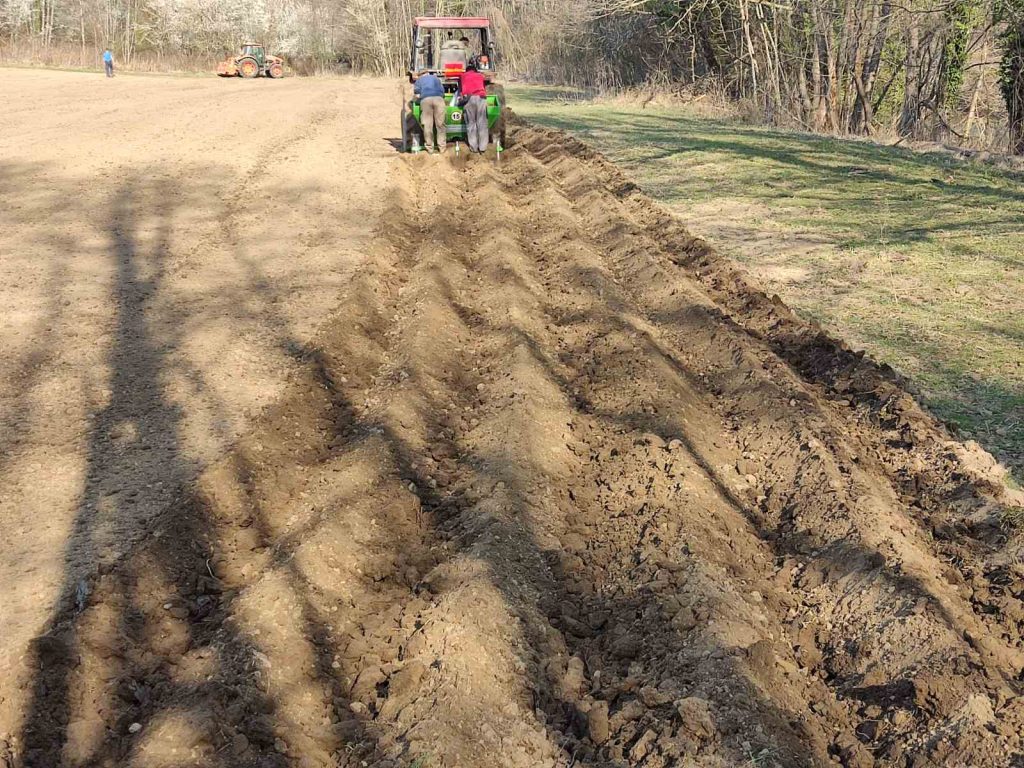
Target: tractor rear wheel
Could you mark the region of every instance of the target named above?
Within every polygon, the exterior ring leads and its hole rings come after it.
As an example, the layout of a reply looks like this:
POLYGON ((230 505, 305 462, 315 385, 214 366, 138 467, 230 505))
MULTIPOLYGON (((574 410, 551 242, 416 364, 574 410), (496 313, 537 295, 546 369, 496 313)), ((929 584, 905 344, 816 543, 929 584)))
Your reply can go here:
POLYGON ((273 63, 268 67, 267 73, 270 78, 277 79, 283 77, 283 65, 279 63, 273 63))
POLYGON ((244 78, 253 78, 257 77, 260 71, 259 63, 253 58, 242 58, 237 64, 239 74, 244 78))
POLYGON ((492 141, 497 145, 500 142, 502 150, 508 149, 507 127, 508 123, 508 110, 503 107, 501 113, 490 132, 492 141))
POLYGON ((409 114, 406 106, 403 104, 401 115, 401 152, 405 153, 409 152, 410 137, 409 122, 409 114))
POLYGON ((425 148, 425 141, 420 124, 418 122, 410 105, 407 103, 403 105, 401 117, 401 152, 411 152, 414 146, 417 147, 425 148))
POLYGON ((492 83, 487 86, 487 94, 495 97, 501 109, 501 115, 495 124, 491 132, 495 142, 500 141, 503 150, 508 147, 506 126, 508 110, 506 104, 505 90, 502 84, 492 83))

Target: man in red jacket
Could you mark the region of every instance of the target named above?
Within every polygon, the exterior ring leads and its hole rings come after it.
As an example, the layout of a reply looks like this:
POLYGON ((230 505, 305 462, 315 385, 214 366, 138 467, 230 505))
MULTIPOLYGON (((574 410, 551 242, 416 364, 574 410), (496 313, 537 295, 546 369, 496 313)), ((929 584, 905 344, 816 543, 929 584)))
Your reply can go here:
POLYGON ((477 64, 474 60, 468 66, 466 71, 460 77, 459 93, 460 97, 459 103, 463 105, 464 111, 463 121, 467 129, 467 138, 470 150, 481 154, 486 151, 489 140, 486 85, 483 76, 479 73, 477 64))

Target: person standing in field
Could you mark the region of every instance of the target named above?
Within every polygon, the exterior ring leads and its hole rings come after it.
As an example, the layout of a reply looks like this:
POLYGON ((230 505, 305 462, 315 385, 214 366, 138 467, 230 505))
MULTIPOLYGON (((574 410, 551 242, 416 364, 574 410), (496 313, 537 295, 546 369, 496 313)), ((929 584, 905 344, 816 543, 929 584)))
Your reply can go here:
POLYGON ((486 151, 489 140, 487 113, 487 99, 486 86, 483 76, 479 73, 477 64, 474 60, 468 66, 466 72, 461 75, 459 89, 460 97, 459 102, 464 108, 464 115, 463 119, 466 126, 468 143, 471 151, 482 154, 486 151))
POLYGON ((104 51, 102 58, 104 63, 105 73, 107 77, 114 77, 114 64, 112 50, 108 47, 104 51))
POLYGON ((424 136, 424 148, 433 143, 435 152, 444 153, 446 146, 446 109, 444 89, 442 82, 434 73, 424 72, 416 80, 414 87, 414 96, 419 102, 421 109, 421 120, 424 136))

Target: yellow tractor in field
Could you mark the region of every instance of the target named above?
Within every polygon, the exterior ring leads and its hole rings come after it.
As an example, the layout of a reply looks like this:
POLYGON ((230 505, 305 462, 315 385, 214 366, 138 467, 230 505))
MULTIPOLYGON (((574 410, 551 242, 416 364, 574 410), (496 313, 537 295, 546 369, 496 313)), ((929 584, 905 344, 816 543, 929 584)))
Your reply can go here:
POLYGON ((246 78, 254 78, 261 75, 276 79, 284 76, 284 62, 282 58, 266 54, 264 46, 259 43, 248 42, 242 45, 240 54, 219 63, 217 69, 217 74, 225 77, 240 76, 246 78))

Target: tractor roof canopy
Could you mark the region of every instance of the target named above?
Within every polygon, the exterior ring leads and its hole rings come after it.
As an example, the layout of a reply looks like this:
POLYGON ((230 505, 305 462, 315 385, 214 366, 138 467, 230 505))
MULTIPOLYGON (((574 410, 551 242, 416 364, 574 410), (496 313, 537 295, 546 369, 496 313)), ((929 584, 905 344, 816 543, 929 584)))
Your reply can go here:
POLYGON ((489 82, 496 69, 496 47, 490 22, 487 17, 416 17, 414 21, 409 70, 411 80, 420 73, 429 71, 441 75, 447 86, 454 86, 460 76, 471 63, 476 63, 485 80, 489 82))
POLYGON ((484 17, 416 17, 414 20, 414 26, 418 27, 438 29, 482 29, 489 28, 490 22, 488 18, 484 17))

